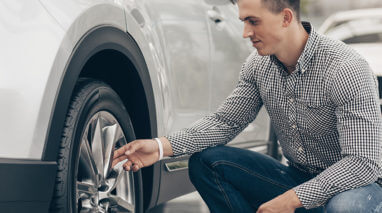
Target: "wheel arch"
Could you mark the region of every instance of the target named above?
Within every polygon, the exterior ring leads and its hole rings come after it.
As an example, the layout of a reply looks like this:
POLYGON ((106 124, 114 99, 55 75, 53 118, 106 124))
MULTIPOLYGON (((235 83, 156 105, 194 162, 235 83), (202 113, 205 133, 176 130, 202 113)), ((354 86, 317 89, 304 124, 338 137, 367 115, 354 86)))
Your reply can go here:
MULTIPOLYGON (((45 143, 42 158, 43 161, 56 161, 62 130, 64 126, 65 118, 74 88, 78 79, 82 77, 88 77, 104 81, 108 84, 118 93, 125 105, 133 124, 135 133, 137 138, 149 138, 157 136, 157 126, 155 103, 152 85, 147 66, 138 45, 133 38, 129 34, 111 26, 100 26, 89 31, 77 45, 67 65, 61 81, 60 87, 56 95, 56 100, 49 123, 48 132, 45 143)), ((159 182, 159 164, 156 164, 143 170, 144 199, 144 209, 153 202, 158 193, 158 187, 151 187, 155 184, 153 181, 159 182)))

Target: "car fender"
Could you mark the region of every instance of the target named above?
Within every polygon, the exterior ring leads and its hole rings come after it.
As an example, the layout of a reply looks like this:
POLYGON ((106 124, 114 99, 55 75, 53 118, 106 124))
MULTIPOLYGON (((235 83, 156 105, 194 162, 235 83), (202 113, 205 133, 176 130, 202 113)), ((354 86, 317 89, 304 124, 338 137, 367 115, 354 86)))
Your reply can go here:
POLYGON ((127 29, 127 32, 134 38, 140 49, 143 55, 148 68, 152 84, 155 99, 158 135, 168 135, 168 125, 172 118, 172 106, 168 103, 171 103, 171 97, 169 93, 169 82, 167 74, 168 66, 166 63, 166 57, 164 48, 160 41, 160 32, 154 29, 155 23, 146 12, 144 8, 145 6, 143 2, 139 0, 132 1, 128 0, 124 0, 130 4, 124 3, 127 29))
MULTIPOLYGON (((162 117, 166 117, 162 111, 166 92, 161 91, 168 86, 164 79, 165 79, 164 72, 165 68, 163 56, 161 53, 162 49, 158 44, 158 35, 150 28, 149 19, 144 12, 141 12, 135 4, 129 3, 131 4, 123 4, 125 12, 126 23, 125 28, 119 27, 118 28, 121 32, 125 29, 126 34, 130 36, 138 47, 143 57, 148 68, 139 71, 148 71, 148 76, 144 75, 147 73, 141 73, 141 79, 145 88, 147 101, 150 104, 149 109, 152 137, 158 135, 157 130, 162 134, 164 134, 165 130, 163 123, 162 117), (145 15, 145 24, 140 23, 139 18, 143 18, 145 15)), ((50 115, 51 122, 48 133, 49 135, 46 140, 46 146, 44 150, 43 159, 46 160, 54 160, 56 155, 57 145, 54 140, 59 133, 60 128, 57 124, 53 124, 54 121, 60 123, 62 122, 62 113, 58 115, 50 115), (61 117, 61 118, 56 118, 55 116, 61 117)), ((92 35, 93 31, 100 31, 106 28, 111 28, 114 26, 103 25, 95 27, 85 35, 80 34, 75 38, 67 39, 70 41, 79 39, 82 35, 82 41, 78 42, 76 47, 76 51, 83 45, 82 42, 92 35)), ((152 178, 152 186, 157 186, 159 183, 159 177, 155 176, 159 174, 160 166, 159 164, 155 164, 152 168, 154 176, 152 178)), ((157 187, 152 187, 150 193, 152 195, 149 199, 150 206, 155 205, 156 197, 158 193, 157 187)), ((64 102, 63 106, 66 105, 67 100, 62 100, 57 93, 56 96, 56 101, 53 102, 60 107, 62 102, 64 102)), ((66 71, 65 75, 60 78, 65 78, 71 74, 66 71)), ((67 87, 63 85, 63 79, 60 82, 60 87, 67 87)), ((70 63, 74 58, 65 60, 70 63)), ((59 59, 58 63, 62 68, 62 64, 59 59)), ((67 63, 65 70, 69 69, 68 64, 67 63)), ((71 86, 70 86, 67 92, 70 92, 71 86)), ((72 52, 71 57, 76 53, 72 52)), ((73 46, 74 42, 69 45, 73 46)), ((51 86, 58 85, 56 83, 51 86)))
MULTIPOLYGON (((63 1, 47 1, 41 0, 44 6, 55 18, 59 24, 64 29, 65 34, 61 42, 52 66, 51 65, 50 74, 45 89, 43 97, 43 104, 40 109, 36 128, 34 138, 39 148, 34 154, 42 158, 46 159, 45 154, 49 137, 52 133, 49 131, 59 131, 57 128, 53 129, 51 128, 54 123, 60 123, 60 120, 55 120, 54 114, 54 110, 59 100, 57 101, 59 93, 62 88, 63 81, 67 74, 67 69, 79 45, 89 32, 98 27, 105 26, 111 26, 122 31, 126 32, 126 27, 123 8, 109 1, 83 1, 79 2, 74 0, 62 2, 63 1)), ((65 88, 70 95, 73 88, 65 88)), ((55 156, 58 153, 50 153, 55 156)))
MULTIPOLYGON (((108 3, 112 1, 102 1, 107 3, 95 5, 84 12, 72 12, 81 15, 70 27, 65 17, 75 16, 72 14, 63 15, 55 17, 62 26, 68 29, 66 33, 68 37, 64 42, 70 42, 68 50, 72 50, 76 44, 74 41, 78 41, 84 36, 87 31, 93 27, 103 25, 110 25, 126 32, 133 37, 143 56, 149 71, 150 79, 155 101, 156 115, 158 134, 162 135, 166 134, 166 125, 158 125, 167 123, 165 118, 169 118, 171 110, 169 106, 165 107, 163 103, 168 102, 168 88, 167 77, 165 72, 166 66, 162 48, 159 43, 159 35, 151 26, 151 21, 149 17, 144 11, 139 1, 123 0, 115 2, 108 3), (115 17, 108 15, 113 13, 115 17), (124 16, 122 21, 122 11, 124 16), (98 17, 108 17, 106 19, 98 17)), ((61 14, 57 10, 66 7, 67 2, 62 3, 52 4, 52 1, 41 0, 46 6, 52 14, 61 14)), ((61 62, 57 60, 57 64, 62 66, 61 62)), ((53 67, 52 70, 57 69, 53 67)), ((53 86, 58 84, 51 84, 53 86)))
POLYGON ((0 157, 5 158, 32 159, 41 159, 44 147, 53 107, 56 101, 56 96, 66 69, 67 64, 76 46, 86 33, 95 27, 106 25, 115 27, 125 32, 126 26, 123 8, 109 1, 64 1, 73 7, 69 15, 63 13, 69 9, 63 7, 62 11, 57 9, 64 4, 57 1, 8 1, 2 1, 2 7, 0 31, 4 37, 0 42, 3 48, 0 53, 2 63, 0 69, 2 73, 0 95, 4 104, 0 111, 3 120, 0 124, 1 134, 0 157), (103 16, 107 18, 99 18, 103 16), (13 20, 8 22, 5 20, 13 20))
POLYGON ((0 96, 2 103, 0 109, 0 118, 1 116, 0 129, 1 140, 0 147, 0 158, 40 159, 44 142, 40 136, 45 134, 37 133, 46 131, 46 126, 39 122, 39 113, 41 106, 52 104, 43 102, 43 95, 45 91, 53 61, 59 49, 59 45, 64 36, 64 32, 54 19, 37 0, 22 0, 18 1, 6 0, 0 2, 0 32, 1 36, 0 45, 0 89, 0 96))

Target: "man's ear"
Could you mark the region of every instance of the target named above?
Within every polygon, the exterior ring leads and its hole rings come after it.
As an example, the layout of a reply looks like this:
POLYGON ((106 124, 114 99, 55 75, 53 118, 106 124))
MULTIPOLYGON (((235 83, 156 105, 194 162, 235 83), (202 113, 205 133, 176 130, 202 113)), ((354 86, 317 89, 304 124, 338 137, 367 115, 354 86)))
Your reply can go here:
POLYGON ((283 16, 283 25, 281 26, 286 27, 288 27, 290 25, 294 18, 294 14, 292 10, 288 8, 284 8, 282 12, 283 16))

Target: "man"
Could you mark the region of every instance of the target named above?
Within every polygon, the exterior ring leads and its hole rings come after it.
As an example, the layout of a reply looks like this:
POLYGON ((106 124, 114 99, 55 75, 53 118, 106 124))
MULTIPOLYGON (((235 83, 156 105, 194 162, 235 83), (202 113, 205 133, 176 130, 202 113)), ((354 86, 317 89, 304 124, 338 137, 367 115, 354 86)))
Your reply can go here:
POLYGON ((135 171, 156 162, 162 153, 162 143, 164 156, 175 156, 195 153, 190 157, 189 168, 190 179, 212 212, 280 212, 309 211, 346 212, 382 212, 382 189, 377 183, 381 175, 381 163, 382 121, 378 103, 377 86, 371 70, 363 58, 341 42, 332 40, 317 33, 308 22, 299 22, 299 0, 238 0, 239 17, 244 23, 243 38, 249 38, 257 50, 250 55, 243 66, 237 87, 215 113, 200 120, 191 127, 155 140, 138 140, 130 143, 115 152, 113 165, 125 159, 130 159, 124 165, 125 169, 135 171), (262 154, 221 145, 227 143, 252 122, 263 104, 268 112, 289 166, 284 165, 262 154))

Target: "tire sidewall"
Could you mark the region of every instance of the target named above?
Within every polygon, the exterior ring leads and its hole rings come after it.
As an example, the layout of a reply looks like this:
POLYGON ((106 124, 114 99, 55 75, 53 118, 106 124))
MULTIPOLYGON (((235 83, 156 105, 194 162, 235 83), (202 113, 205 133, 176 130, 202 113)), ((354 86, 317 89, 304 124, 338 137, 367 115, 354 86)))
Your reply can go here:
MULTIPOLYGON (((98 81, 84 81, 79 87, 79 88, 75 94, 80 94, 77 99, 73 99, 72 101, 78 100, 78 104, 80 108, 77 113, 77 114, 72 117, 75 119, 71 143, 71 147, 68 159, 71 161, 68 163, 67 188, 67 200, 69 205, 68 208, 73 212, 77 212, 76 199, 76 183, 78 170, 79 154, 82 136, 89 121, 97 112, 106 111, 110 113, 115 117, 122 129, 127 142, 135 140, 134 130, 129 116, 124 105, 117 94, 107 85, 98 81)), ((136 212, 143 212, 143 196, 141 172, 139 171, 134 173, 135 202, 136 208, 136 212)))

